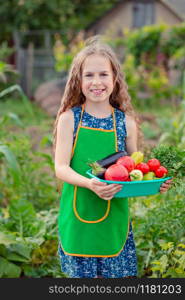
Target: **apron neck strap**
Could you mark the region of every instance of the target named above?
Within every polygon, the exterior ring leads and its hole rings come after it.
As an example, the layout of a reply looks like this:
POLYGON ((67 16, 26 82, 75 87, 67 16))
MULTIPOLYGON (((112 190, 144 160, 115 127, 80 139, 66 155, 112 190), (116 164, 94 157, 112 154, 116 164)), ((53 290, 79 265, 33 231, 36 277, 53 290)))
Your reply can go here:
MULTIPOLYGON (((85 104, 82 104, 82 108, 81 112, 80 119, 78 126, 75 140, 72 151, 71 157, 73 156, 75 147, 76 144, 79 131, 82 124, 82 118, 85 108, 85 104)), ((117 133, 116 126, 115 111, 113 107, 112 108, 113 124, 113 128, 115 136, 115 143, 116 151, 118 151, 118 142, 117 133)))

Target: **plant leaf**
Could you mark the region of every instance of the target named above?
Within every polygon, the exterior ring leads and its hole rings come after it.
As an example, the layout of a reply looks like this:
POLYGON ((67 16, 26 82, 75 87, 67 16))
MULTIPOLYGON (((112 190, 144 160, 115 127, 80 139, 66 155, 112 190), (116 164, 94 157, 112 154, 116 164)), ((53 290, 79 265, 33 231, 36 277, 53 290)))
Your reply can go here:
POLYGON ((12 173, 14 180, 15 184, 20 185, 20 176, 21 178, 20 166, 14 154, 11 150, 7 145, 0 145, 0 153, 2 153, 6 159, 8 163, 8 165, 12 173))
POLYGON ((0 278, 4 277, 7 278, 16 278, 20 277, 21 272, 21 268, 13 263, 10 262, 6 259, 2 257, 0 257, 0 278))

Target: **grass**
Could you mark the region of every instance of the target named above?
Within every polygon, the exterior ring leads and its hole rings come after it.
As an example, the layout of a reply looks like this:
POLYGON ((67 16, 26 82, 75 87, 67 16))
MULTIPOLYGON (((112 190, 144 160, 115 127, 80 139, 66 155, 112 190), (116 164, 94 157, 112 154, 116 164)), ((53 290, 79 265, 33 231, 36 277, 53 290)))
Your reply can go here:
POLYGON ((25 126, 36 125, 42 125, 42 124, 51 126, 50 125, 53 123, 53 119, 46 114, 36 103, 32 102, 31 103, 33 109, 34 115, 34 117, 28 114, 24 105, 23 101, 19 98, 15 98, 11 97, 12 98, 8 98, 0 99, 0 117, 11 112, 17 115, 25 125, 25 126))

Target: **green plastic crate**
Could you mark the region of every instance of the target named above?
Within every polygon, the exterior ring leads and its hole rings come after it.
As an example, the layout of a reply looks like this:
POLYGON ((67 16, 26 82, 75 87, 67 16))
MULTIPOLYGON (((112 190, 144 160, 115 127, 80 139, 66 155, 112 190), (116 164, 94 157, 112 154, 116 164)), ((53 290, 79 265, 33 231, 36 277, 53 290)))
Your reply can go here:
POLYGON ((117 193, 116 193, 114 197, 118 198, 129 197, 137 197, 142 196, 153 195, 159 193, 160 188, 161 184, 170 179, 171 179, 171 177, 167 177, 153 180, 131 181, 109 181, 101 179, 91 173, 91 170, 89 170, 85 173, 88 175, 92 178, 95 178, 102 182, 107 182, 105 183, 111 184, 111 183, 123 185, 122 190, 121 190, 117 193))

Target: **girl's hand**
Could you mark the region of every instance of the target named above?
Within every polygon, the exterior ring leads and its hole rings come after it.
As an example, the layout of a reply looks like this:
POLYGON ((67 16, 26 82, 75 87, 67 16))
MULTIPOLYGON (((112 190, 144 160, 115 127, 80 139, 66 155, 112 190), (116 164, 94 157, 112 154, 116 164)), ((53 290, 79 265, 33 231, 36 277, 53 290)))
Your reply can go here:
POLYGON ((168 190, 172 185, 172 179, 168 180, 161 185, 160 189, 160 193, 164 193, 168 191, 168 190))
POLYGON ((99 197, 105 200, 110 200, 114 197, 115 193, 116 193, 122 189, 122 186, 117 184, 109 184, 100 181, 94 178, 92 178, 91 180, 90 178, 89 189, 96 193, 99 197))

